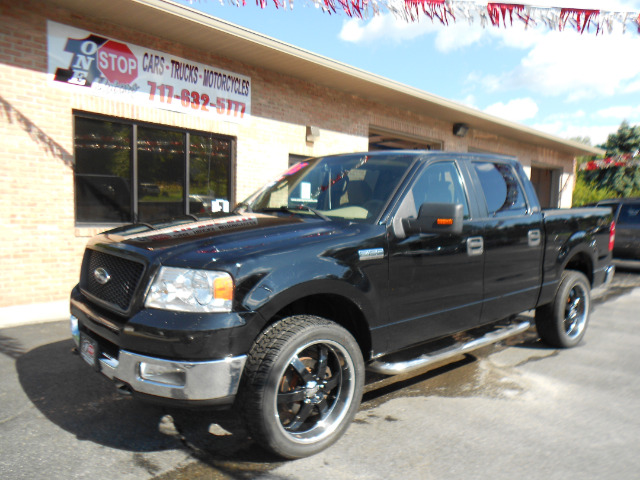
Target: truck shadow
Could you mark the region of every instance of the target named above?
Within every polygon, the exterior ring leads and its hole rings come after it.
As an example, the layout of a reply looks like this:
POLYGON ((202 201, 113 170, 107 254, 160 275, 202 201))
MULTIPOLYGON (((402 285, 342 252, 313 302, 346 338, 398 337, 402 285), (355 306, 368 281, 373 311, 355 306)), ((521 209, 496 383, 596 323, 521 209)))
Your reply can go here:
MULTIPOLYGON (((254 443, 245 429, 237 412, 230 410, 218 411, 207 409, 190 410, 152 405, 119 394, 109 380, 94 372, 76 355, 72 354, 74 345, 71 339, 43 345, 26 352, 16 352, 16 368, 22 389, 36 408, 50 421, 79 439, 108 447, 140 454, 147 452, 182 449, 199 462, 185 470, 172 472, 181 475, 201 474, 213 479, 222 472, 233 478, 253 478, 276 468, 283 463, 282 459, 266 452, 254 443)), ((467 384, 476 368, 478 357, 474 355, 465 355, 444 365, 411 375, 391 377, 388 382, 380 382, 380 378, 368 376, 361 410, 369 410, 397 396, 411 395, 411 389, 424 382, 431 391, 441 383, 451 382, 451 374, 458 376, 461 384, 467 384)), ((509 345, 524 348, 541 348, 535 336, 528 332, 509 345)), ((503 344, 484 348, 479 355, 487 355, 491 350, 507 347, 503 344)), ((419 389, 418 395, 426 394, 419 389)))
POLYGON ((81 358, 72 353, 74 345, 70 339, 41 346, 16 356, 16 367, 21 387, 35 407, 50 421, 79 439, 108 447, 139 453, 180 449, 186 449, 191 456, 222 471, 234 471, 233 462, 248 462, 240 470, 260 472, 276 467, 281 459, 271 456, 252 442, 242 425, 237 414, 232 411, 188 410, 151 405, 119 394, 109 380, 91 371, 81 358))

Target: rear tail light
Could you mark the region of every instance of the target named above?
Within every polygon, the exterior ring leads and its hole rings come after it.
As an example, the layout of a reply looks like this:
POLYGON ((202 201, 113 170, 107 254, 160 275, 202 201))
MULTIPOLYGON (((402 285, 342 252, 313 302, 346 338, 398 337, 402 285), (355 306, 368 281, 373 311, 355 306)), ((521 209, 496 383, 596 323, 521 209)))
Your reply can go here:
POLYGON ((615 239, 615 231, 616 227, 615 225, 615 221, 612 221, 610 226, 609 243, 609 251, 612 251, 614 247, 615 239))

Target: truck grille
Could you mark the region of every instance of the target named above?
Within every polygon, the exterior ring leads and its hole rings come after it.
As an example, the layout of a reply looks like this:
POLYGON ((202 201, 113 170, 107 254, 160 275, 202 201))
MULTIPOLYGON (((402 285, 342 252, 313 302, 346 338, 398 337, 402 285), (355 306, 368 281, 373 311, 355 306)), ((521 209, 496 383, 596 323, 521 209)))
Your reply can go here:
POLYGON ((84 257, 81 285, 84 291, 97 299, 122 312, 126 312, 129 308, 137 287, 144 271, 144 265, 135 261, 93 250, 87 249, 84 257), (95 274, 98 269, 102 269, 109 275, 109 280, 105 283, 99 282, 95 274))

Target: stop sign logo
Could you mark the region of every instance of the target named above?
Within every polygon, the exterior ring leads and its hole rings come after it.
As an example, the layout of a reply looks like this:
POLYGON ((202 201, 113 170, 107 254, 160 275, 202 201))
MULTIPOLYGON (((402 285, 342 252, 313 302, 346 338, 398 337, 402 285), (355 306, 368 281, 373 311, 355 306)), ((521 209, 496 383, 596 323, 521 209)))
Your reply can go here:
POLYGON ((138 77, 138 63, 136 58, 127 45, 122 43, 109 40, 98 49, 98 66, 103 75, 112 83, 129 84, 138 77))

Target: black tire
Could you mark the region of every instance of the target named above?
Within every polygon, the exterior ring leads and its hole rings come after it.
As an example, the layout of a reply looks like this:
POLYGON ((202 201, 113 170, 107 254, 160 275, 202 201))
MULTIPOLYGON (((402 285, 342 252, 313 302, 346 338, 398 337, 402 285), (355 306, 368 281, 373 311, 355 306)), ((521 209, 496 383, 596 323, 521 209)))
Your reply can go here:
POLYGON ((319 317, 307 316, 293 316, 277 322, 260 334, 251 349, 246 363, 240 388, 238 405, 252 438, 266 449, 284 458, 293 459, 312 455, 330 446, 345 432, 356 414, 361 400, 364 381, 364 364, 361 351, 353 336, 345 329, 335 323, 319 317))
POLYGON ((536 309, 535 319, 537 332, 542 340, 551 346, 558 348, 567 348, 576 346, 582 339, 587 327, 590 311, 590 284, 585 275, 580 272, 572 270, 567 270, 562 273, 562 278, 554 300, 550 304, 542 306, 536 309))

